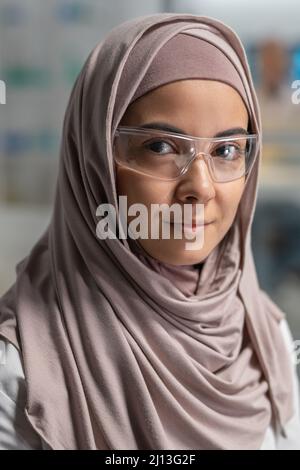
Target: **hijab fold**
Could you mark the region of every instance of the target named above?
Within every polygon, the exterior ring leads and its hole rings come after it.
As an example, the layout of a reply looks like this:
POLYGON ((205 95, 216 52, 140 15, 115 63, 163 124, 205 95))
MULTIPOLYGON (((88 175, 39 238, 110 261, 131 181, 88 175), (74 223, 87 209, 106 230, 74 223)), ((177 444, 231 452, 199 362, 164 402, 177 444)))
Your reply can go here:
POLYGON ((48 226, 27 257, 17 264, 16 281, 0 300, 0 334, 19 349, 23 361, 27 388, 26 418, 51 449, 259 449, 273 414, 282 432, 293 411, 291 360, 278 325, 284 314, 259 287, 251 247, 251 226, 256 203, 258 177, 261 154, 261 126, 259 109, 244 49, 237 35, 223 23, 212 18, 188 14, 162 13, 133 19, 117 26, 91 52, 73 87, 65 115, 60 152, 59 170, 53 212, 48 226), (152 264, 126 240, 114 239, 99 240, 96 235, 98 204, 110 202, 118 210, 112 143, 115 130, 154 57, 167 41, 184 30, 218 48, 234 66, 244 88, 251 115, 253 131, 259 133, 260 141, 254 166, 248 178, 235 221, 225 237, 201 265, 181 273, 192 277, 195 286, 191 289, 191 277, 185 283, 173 282, 164 265, 152 264))

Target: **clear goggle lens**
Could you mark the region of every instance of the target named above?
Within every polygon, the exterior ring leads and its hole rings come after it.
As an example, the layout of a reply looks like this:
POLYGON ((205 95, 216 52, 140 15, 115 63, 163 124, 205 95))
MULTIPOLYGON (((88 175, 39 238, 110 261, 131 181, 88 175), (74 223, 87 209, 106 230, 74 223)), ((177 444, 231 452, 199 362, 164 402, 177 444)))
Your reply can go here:
POLYGON ((116 129, 113 148, 115 160, 118 164, 138 172, 164 180, 173 180, 184 174, 194 159, 201 154, 208 165, 212 179, 218 182, 232 181, 246 175, 251 169, 257 152, 258 134, 236 135, 229 137, 206 138, 198 137, 197 138, 153 129, 146 129, 121 126, 116 129))

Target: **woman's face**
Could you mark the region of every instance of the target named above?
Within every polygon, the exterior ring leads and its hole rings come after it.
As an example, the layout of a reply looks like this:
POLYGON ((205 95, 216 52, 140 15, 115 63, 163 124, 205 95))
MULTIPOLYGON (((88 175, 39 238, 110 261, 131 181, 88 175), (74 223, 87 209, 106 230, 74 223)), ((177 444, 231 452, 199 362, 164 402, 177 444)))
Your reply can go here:
MULTIPOLYGON (((204 233, 204 240, 197 249, 186 249, 186 243, 193 241, 183 233, 181 239, 174 237, 174 226, 170 225, 170 238, 151 238, 151 231, 147 239, 137 239, 143 248, 153 257, 163 262, 175 265, 183 265, 194 264, 204 261, 213 249, 220 243, 232 224, 244 189, 245 177, 229 182, 217 182, 213 181, 204 160, 199 157, 192 162, 187 172, 176 180, 168 181, 159 180, 152 176, 143 175, 117 165, 116 172, 118 195, 127 196, 127 205, 142 203, 147 207, 149 216, 149 225, 151 220, 151 204, 166 204, 170 206, 175 203, 180 204, 183 210, 185 204, 192 204, 194 216, 195 204, 204 204, 204 222, 210 222, 203 227, 204 233)), ((230 86, 217 81, 190 79, 173 82, 154 89, 133 102, 127 109, 120 123, 122 125, 139 127, 152 122, 162 122, 181 129, 184 134, 200 137, 213 137, 218 133, 234 128, 248 129, 248 113, 243 101, 237 91, 230 86)), ((137 216, 130 216, 127 221, 129 222, 137 216)))

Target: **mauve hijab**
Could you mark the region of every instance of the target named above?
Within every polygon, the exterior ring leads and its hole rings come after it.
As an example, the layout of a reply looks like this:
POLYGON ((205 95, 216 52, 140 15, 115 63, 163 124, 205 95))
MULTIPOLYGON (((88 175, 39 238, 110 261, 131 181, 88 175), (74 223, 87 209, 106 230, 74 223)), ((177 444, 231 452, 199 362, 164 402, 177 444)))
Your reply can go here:
POLYGON ((27 402, 24 410, 29 422, 52 449, 259 449, 273 415, 282 433, 293 412, 292 365, 279 326, 284 314, 259 287, 251 249, 251 226, 255 208, 261 148, 261 126, 259 109, 244 49, 237 35, 223 23, 212 18, 187 14, 162 13, 133 19, 117 26, 92 51, 74 85, 64 119, 59 171, 54 208, 49 225, 29 254, 16 266, 17 280, 0 300, 0 334, 18 348, 23 359, 27 388, 27 402), (96 235, 96 210, 100 203, 109 202, 118 210, 112 143, 115 130, 153 58, 168 39, 187 30, 221 50, 234 65, 242 81, 252 115, 253 131, 260 134, 260 147, 242 197, 236 219, 221 243, 212 251, 203 264, 196 296, 187 296, 166 277, 147 266, 131 250, 127 240, 112 239, 100 240, 96 235), (120 80, 127 61, 134 55, 140 59, 128 71, 128 80, 120 80))

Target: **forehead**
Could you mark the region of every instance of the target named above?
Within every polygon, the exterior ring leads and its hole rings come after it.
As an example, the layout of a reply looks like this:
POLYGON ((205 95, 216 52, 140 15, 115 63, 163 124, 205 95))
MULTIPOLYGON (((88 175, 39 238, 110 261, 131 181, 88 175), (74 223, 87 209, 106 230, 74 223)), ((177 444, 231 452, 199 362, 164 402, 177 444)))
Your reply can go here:
POLYGON ((193 135, 205 135, 209 136, 215 133, 230 127, 237 127, 242 126, 247 128, 248 120, 248 112, 243 100, 239 93, 231 86, 219 81, 191 79, 187 80, 180 80, 163 85, 147 93, 132 103, 127 109, 120 124, 127 125, 140 125, 146 122, 153 121, 167 121, 193 135))

